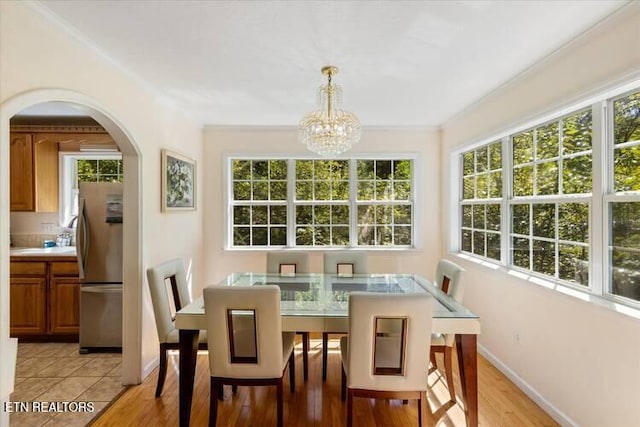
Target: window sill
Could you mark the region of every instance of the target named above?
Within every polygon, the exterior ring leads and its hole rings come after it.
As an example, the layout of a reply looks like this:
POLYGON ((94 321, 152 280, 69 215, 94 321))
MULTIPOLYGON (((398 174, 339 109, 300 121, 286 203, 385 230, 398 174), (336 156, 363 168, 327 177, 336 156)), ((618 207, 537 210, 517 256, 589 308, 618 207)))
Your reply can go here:
POLYGON ((640 320, 640 303, 636 306, 622 303, 603 296, 595 295, 590 292, 569 286, 561 282, 550 280, 522 271, 509 268, 501 264, 462 253, 455 253, 451 252, 450 255, 458 258, 490 269, 548 289, 553 290, 580 300, 640 320))

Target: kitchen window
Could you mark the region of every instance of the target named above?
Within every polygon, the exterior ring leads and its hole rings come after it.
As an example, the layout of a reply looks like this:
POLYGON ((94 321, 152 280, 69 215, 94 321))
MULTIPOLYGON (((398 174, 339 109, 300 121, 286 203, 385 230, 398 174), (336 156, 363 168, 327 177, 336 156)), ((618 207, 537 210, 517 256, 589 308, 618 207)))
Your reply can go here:
POLYGON ((77 216, 78 212, 78 182, 123 182, 123 163, 121 154, 107 153, 69 153, 61 152, 60 155, 60 224, 65 225, 70 224, 73 217, 77 216))
POLYGON ((327 247, 410 248, 414 246, 414 158, 310 159, 274 159, 230 157, 228 197, 230 201, 228 248, 303 247, 305 248, 327 247))

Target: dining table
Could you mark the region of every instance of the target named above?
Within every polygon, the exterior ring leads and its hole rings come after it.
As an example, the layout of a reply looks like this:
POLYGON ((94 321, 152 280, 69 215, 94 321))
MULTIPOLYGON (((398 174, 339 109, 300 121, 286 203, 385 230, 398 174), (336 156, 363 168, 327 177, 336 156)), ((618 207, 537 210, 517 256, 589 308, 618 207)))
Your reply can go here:
MULTIPOLYGON (((481 330, 479 317, 436 286, 429 280, 417 274, 325 274, 319 273, 277 274, 242 272, 230 274, 219 283, 210 286, 247 286, 278 285, 281 292, 281 305, 282 331, 333 332, 348 332, 348 306, 349 294, 354 291, 392 294, 405 293, 430 293, 434 298, 433 333, 455 334, 457 355, 467 426, 474 427, 478 426, 477 349, 477 336, 481 330)), ((189 427, 191 411, 199 332, 206 329, 204 302, 201 296, 175 313, 175 325, 179 332, 179 426, 189 427)))

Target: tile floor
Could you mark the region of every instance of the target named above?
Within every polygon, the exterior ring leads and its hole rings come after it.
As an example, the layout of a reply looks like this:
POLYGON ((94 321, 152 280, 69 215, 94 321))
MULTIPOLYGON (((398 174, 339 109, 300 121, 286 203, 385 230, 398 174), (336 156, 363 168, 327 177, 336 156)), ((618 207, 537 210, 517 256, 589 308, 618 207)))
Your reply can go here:
POLYGON ((121 385, 121 353, 93 353, 82 355, 78 353, 78 343, 19 343, 14 391, 11 396, 11 402, 93 402, 93 412, 13 412, 10 417, 10 426, 15 427, 50 427, 59 426, 72 427, 88 425, 103 409, 124 391, 125 387, 121 385))

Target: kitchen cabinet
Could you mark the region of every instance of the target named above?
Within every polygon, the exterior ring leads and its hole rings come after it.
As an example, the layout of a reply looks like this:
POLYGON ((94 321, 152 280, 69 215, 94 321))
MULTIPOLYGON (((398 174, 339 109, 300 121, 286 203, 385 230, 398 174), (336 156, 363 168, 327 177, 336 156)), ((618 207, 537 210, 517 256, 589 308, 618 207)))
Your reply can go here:
POLYGON ((80 284, 75 257, 52 257, 45 259, 34 255, 33 257, 22 257, 18 260, 12 259, 10 265, 10 335, 14 337, 38 339, 77 338, 79 330, 79 304, 80 284))
POLYGON ((53 139, 45 139, 34 133, 11 132, 10 137, 10 211, 58 212, 58 143, 53 139))

